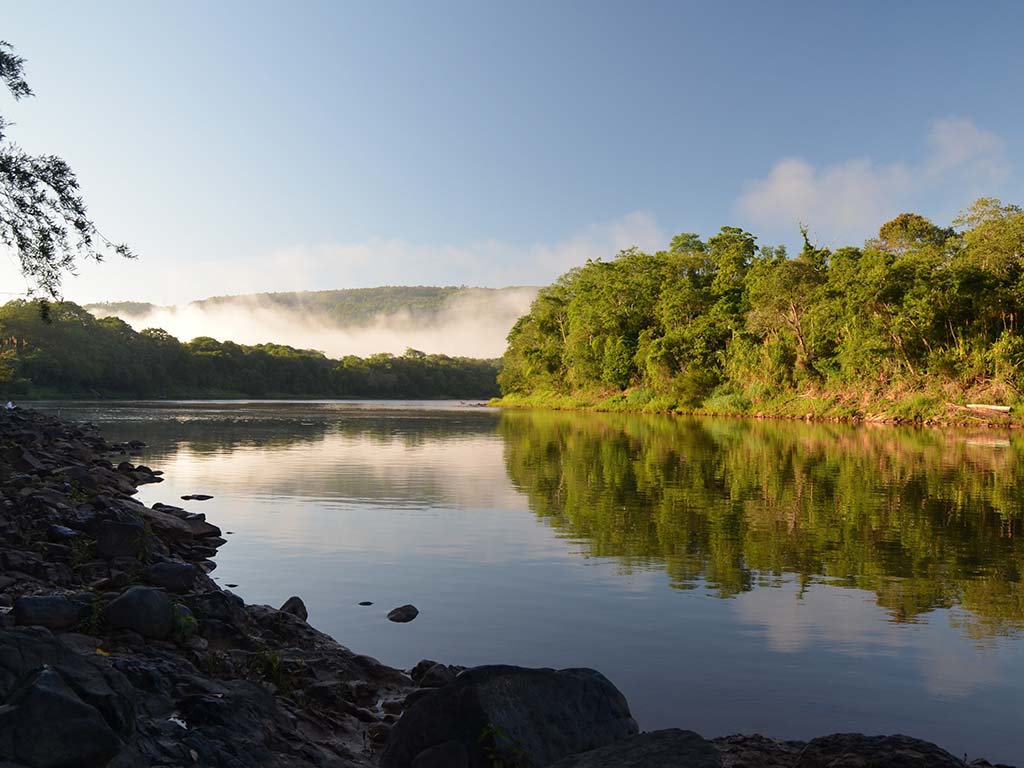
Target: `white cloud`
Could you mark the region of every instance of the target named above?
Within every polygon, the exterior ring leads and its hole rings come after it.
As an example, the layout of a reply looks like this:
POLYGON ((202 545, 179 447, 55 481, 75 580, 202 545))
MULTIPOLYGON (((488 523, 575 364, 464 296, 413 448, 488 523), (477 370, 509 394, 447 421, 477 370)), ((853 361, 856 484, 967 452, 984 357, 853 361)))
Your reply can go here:
POLYGON ((926 141, 928 151, 925 166, 926 173, 930 176, 936 176, 952 171, 959 172, 980 182, 998 183, 1006 178, 1008 170, 1004 153, 1005 141, 993 132, 978 127, 968 118, 950 117, 934 122, 926 141))
POLYGON ((902 211, 913 209, 947 186, 957 192, 954 206, 963 207, 975 196, 990 194, 1009 174, 1003 140, 993 132, 980 128, 967 118, 951 117, 935 121, 925 139, 923 161, 915 166, 902 163, 879 164, 865 158, 853 159, 818 167, 801 158, 787 158, 776 163, 766 177, 746 182, 736 205, 737 212, 749 220, 749 226, 776 234, 795 231, 799 223, 809 224, 817 235, 831 242, 855 243, 872 235, 882 223, 902 211))

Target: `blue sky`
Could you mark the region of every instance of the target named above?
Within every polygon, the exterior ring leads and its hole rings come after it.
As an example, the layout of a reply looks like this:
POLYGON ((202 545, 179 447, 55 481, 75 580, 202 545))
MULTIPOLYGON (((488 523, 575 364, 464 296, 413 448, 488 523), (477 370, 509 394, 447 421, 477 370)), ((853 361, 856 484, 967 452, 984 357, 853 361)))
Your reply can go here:
MULTIPOLYGON (((35 98, 15 103, 0 93, 0 112, 16 123, 9 135, 29 151, 59 153, 75 167, 94 216, 104 233, 135 246, 140 261, 87 266, 64 289, 76 300, 136 298, 164 303, 244 291, 341 288, 394 283, 543 284, 575 264, 631 244, 654 249, 682 230, 710 235, 723 225, 744 226, 766 243, 795 243, 800 220, 824 243, 858 243, 901 210, 915 210, 943 222, 982 193, 1024 204, 1020 169, 1024 160, 1024 56, 1019 42, 1024 6, 1014 3, 656 2, 276 3, 27 3, 2 0, 0 34, 24 56, 35 98)), ((0 274, 9 292, 22 289, 15 270, 3 259, 0 274)))

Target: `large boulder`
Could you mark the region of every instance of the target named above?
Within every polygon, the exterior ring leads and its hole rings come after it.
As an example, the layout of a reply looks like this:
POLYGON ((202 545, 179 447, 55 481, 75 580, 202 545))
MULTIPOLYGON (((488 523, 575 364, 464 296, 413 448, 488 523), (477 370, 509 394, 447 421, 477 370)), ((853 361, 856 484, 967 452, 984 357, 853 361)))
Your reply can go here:
POLYGON ((103 617, 112 627, 132 630, 148 638, 163 639, 170 635, 175 627, 175 613, 172 601, 165 593, 157 589, 139 586, 130 588, 112 601, 103 611, 103 617))
POLYGON ((804 749, 794 764, 794 768, 964 768, 964 763, 946 751, 931 743, 903 735, 881 736, 866 736, 857 732, 825 736, 811 740, 804 749))
POLYGON ((16 600, 14 604, 14 614, 16 624, 26 626, 41 626, 54 631, 60 631, 69 629, 78 623, 84 616, 86 609, 82 604, 71 600, 64 596, 25 596, 16 600))
POLYGON ((133 507, 142 518, 150 524, 155 534, 169 542, 186 541, 192 540, 194 535, 191 526, 184 521, 173 515, 156 509, 151 509, 139 504, 133 507))
POLYGON ((551 764, 551 768, 721 768, 722 763, 718 750, 709 742, 695 732, 677 729, 667 729, 640 734, 629 739, 568 757, 551 764))
POLYGON ((286 600, 279 609, 279 611, 293 615, 305 622, 308 618, 308 611, 304 603, 300 597, 296 596, 292 596, 286 600))
POLYGON ((175 592, 179 592, 191 589, 199 575, 200 571, 195 565, 170 561, 166 561, 153 564, 144 569, 142 576, 145 581, 154 586, 175 592))
POLYGON ((0 753, 34 768, 88 768, 105 765, 120 747, 120 741, 96 708, 84 702, 67 683, 57 670, 43 666, 10 695, 0 708, 0 753))
MULTIPOLYGON (((466 670, 449 684, 418 699, 395 725, 381 759, 381 768, 410 768, 422 753, 450 742, 458 742, 465 748, 467 768, 489 768, 499 760, 525 768, 540 768, 569 755, 601 747, 635 735, 638 729, 623 695, 601 673, 588 669, 532 669, 510 666, 485 666, 466 670)), ((449 744, 442 750, 448 754, 462 751, 449 744)), ((423 765, 429 754, 416 765, 423 765)))

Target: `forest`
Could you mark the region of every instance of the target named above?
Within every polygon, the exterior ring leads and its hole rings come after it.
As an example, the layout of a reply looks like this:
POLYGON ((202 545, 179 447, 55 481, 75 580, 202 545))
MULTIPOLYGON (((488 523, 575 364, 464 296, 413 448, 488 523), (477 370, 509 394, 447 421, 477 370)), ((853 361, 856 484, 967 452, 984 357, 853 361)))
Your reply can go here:
POLYGON ((983 197, 944 228, 917 214, 905 213, 882 225, 877 236, 860 247, 823 248, 814 244, 803 227, 804 248, 792 258, 783 247, 759 245, 754 234, 730 226, 704 241, 696 234, 678 234, 664 251, 650 254, 634 249, 622 251, 612 261, 592 260, 541 290, 529 313, 512 328, 500 378, 503 404, 633 410, 869 418, 876 414, 908 419, 936 418, 969 402, 1015 405, 1024 386, 1024 344, 1018 324, 1024 293, 1024 213, 1020 207, 983 197))
POLYGON ((364 358, 349 355, 337 361, 315 351, 272 344, 246 346, 203 336, 184 343, 160 329, 137 331, 115 316, 99 319, 72 302, 44 304, 34 301, 14 300, 0 308, 0 390, 5 398, 34 397, 228 397, 232 396, 362 398, 486 398, 497 394, 498 362, 429 354, 410 349, 403 355, 379 354, 364 358))

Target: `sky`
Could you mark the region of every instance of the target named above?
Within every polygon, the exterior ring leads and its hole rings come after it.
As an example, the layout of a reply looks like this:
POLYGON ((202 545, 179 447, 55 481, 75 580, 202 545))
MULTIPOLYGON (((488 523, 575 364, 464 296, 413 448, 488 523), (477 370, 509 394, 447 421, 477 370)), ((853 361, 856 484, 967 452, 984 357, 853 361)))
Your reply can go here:
MULTIPOLYGON (((15 123, 8 136, 30 152, 60 154, 76 171, 93 218, 106 236, 131 245, 140 258, 85 265, 64 284, 65 297, 81 302, 134 299, 169 305, 209 296, 272 290, 313 290, 393 284, 540 285, 590 258, 611 258, 621 247, 662 248, 679 231, 711 236, 723 225, 742 226, 766 244, 798 244, 800 222, 823 245, 859 244, 892 216, 911 209, 944 224, 982 194, 1024 204, 1024 50, 1019 44, 1024 5, 1018 3, 886 2, 447 2, 61 2, 0 0, 0 36, 24 56, 35 97, 17 102, 0 93, 0 113, 15 123)), ((0 288, 9 296, 25 290, 12 256, 0 259, 0 288)))

